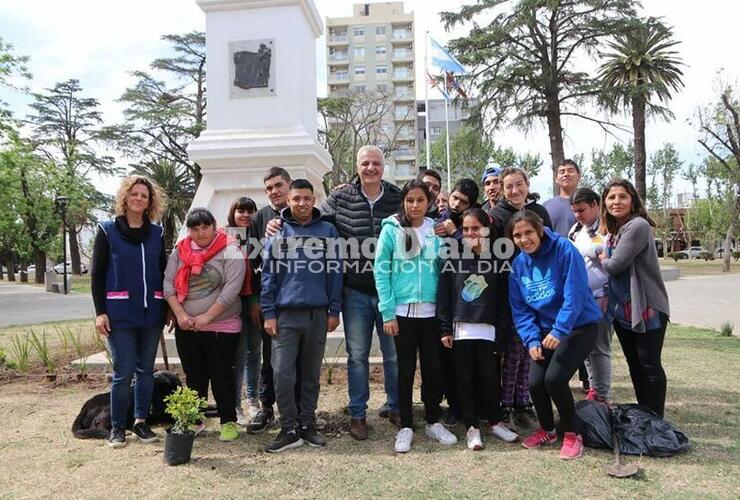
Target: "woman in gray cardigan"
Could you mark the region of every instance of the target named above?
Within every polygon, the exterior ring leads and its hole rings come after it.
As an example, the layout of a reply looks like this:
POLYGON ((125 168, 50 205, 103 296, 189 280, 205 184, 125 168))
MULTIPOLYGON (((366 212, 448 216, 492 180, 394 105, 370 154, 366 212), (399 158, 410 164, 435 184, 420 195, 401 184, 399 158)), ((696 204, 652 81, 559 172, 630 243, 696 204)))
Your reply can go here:
POLYGON ((609 275, 607 315, 613 320, 614 327, 629 367, 630 375, 638 403, 663 416, 667 381, 661 362, 661 354, 669 313, 668 298, 661 274, 654 238, 654 222, 650 219, 643 202, 630 182, 623 179, 615 179, 610 182, 603 191, 601 202, 602 225, 609 234, 605 252, 601 256, 603 268, 609 275))

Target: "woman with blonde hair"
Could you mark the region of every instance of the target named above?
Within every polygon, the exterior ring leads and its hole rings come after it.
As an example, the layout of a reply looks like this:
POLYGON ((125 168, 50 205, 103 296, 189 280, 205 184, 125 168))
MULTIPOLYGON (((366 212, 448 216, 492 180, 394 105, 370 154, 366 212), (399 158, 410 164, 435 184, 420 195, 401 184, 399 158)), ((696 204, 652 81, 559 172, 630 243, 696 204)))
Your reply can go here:
POLYGON ((134 389, 134 417, 133 434, 143 442, 147 443, 159 440, 146 423, 149 412, 153 386, 153 368, 158 342, 164 325, 166 308, 163 295, 163 277, 167 259, 163 237, 163 228, 155 222, 160 219, 166 203, 164 195, 156 183, 145 177, 134 175, 123 180, 116 196, 115 217, 100 224, 94 243, 91 271, 92 277, 91 288, 96 315, 95 325, 98 333, 107 338, 113 364, 113 377, 111 387, 111 414, 112 428, 108 443, 113 449, 127 445, 125 435, 132 377, 136 378, 134 389))

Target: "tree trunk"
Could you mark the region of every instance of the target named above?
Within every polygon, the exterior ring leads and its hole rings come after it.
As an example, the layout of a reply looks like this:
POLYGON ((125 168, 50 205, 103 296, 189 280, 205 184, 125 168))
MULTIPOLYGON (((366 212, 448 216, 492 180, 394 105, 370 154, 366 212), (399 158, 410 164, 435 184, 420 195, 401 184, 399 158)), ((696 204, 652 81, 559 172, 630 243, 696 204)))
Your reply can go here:
POLYGON ((734 197, 731 209, 730 225, 726 233, 723 257, 723 272, 730 272, 732 253, 732 243, 735 233, 737 220, 740 215, 740 183, 736 183, 734 187, 734 197))
POLYGON ((81 262, 79 244, 77 238, 80 230, 75 226, 69 225, 68 228, 69 257, 72 269, 71 274, 81 276, 81 262))
POLYGON ((634 147, 635 175, 635 187, 642 200, 646 201, 646 160, 645 137, 645 109, 646 105, 644 100, 638 96, 634 96, 632 100, 634 147))
POLYGON ((552 195, 555 196, 559 193, 559 188, 555 182, 555 178, 559 163, 565 159, 563 143, 561 119, 559 106, 559 102, 556 97, 549 100, 547 115, 548 132, 551 151, 552 171, 552 195))
POLYGON ((43 250, 36 249, 34 252, 34 261, 36 268, 35 276, 34 281, 38 284, 44 284, 44 281, 46 269, 46 254, 43 250))
POLYGON ((15 271, 15 258, 12 252, 7 255, 6 263, 8 275, 8 282, 16 282, 15 271))

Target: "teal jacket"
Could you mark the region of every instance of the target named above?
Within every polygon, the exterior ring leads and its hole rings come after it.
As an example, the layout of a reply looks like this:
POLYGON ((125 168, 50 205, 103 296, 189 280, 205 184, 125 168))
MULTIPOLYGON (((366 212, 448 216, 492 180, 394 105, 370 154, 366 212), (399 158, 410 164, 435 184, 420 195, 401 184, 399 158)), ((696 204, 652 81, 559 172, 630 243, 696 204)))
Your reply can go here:
POLYGON ((395 310, 397 305, 427 302, 436 304, 437 286, 442 263, 439 256, 442 240, 430 232, 423 242, 416 243, 416 234, 412 228, 401 228, 398 216, 394 215, 383 220, 377 246, 374 264, 374 277, 379 300, 378 306, 384 322, 396 319, 395 310), (406 235, 413 235, 414 244, 410 251, 406 251, 406 235))

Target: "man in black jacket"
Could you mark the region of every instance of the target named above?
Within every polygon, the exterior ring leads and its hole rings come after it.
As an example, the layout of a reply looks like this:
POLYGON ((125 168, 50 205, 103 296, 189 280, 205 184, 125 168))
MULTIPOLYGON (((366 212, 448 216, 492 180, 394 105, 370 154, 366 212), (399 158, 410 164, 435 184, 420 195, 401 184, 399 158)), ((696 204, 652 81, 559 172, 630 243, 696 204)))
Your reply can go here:
MULTIPOLYGON (((369 238, 376 240, 380 232, 382 220, 398 211, 401 199, 399 188, 382 180, 384 169, 383 151, 374 146, 363 146, 357 153, 357 169, 358 179, 352 183, 330 193, 320 208, 326 220, 334 223, 342 239, 355 241, 352 247, 356 251, 344 256, 345 269, 342 312, 348 360, 349 411, 351 416, 350 434, 357 440, 368 439, 366 419, 367 402, 369 398, 369 356, 374 326, 379 338, 383 361, 387 411, 392 422, 401 422, 398 418, 397 361, 393 339, 383 333, 383 322, 378 309, 378 300, 373 273, 374 256, 358 250, 363 248, 362 242, 369 238)), ((370 248, 375 249, 374 243, 370 248)))

